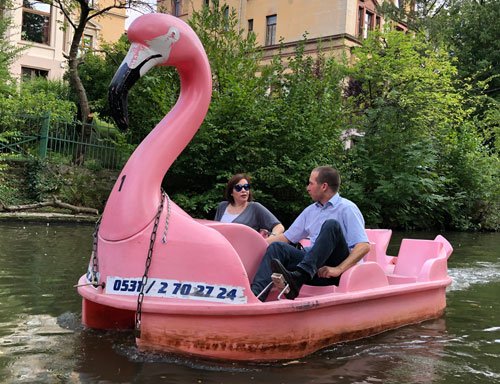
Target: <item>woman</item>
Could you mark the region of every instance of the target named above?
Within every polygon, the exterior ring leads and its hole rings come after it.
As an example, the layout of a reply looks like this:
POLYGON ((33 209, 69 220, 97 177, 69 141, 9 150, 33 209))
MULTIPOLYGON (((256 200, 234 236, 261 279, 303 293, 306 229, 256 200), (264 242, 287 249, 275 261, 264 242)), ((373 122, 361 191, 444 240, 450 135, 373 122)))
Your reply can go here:
POLYGON ((244 224, 260 232, 265 237, 278 235, 284 232, 284 227, 276 217, 266 208, 258 202, 253 202, 251 188, 248 175, 242 174, 235 174, 228 182, 225 191, 224 196, 227 200, 220 203, 216 211, 215 220, 220 222, 244 224))

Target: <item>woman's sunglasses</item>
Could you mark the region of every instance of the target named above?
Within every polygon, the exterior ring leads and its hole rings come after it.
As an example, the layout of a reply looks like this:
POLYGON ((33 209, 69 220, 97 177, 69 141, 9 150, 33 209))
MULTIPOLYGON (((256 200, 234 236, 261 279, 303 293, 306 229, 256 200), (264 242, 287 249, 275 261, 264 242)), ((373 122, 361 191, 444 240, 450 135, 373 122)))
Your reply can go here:
POLYGON ((248 191, 250 188, 250 184, 246 183, 248 184, 242 184, 244 185, 237 184, 234 186, 234 190, 238 192, 240 192, 244 189, 246 191, 248 191))

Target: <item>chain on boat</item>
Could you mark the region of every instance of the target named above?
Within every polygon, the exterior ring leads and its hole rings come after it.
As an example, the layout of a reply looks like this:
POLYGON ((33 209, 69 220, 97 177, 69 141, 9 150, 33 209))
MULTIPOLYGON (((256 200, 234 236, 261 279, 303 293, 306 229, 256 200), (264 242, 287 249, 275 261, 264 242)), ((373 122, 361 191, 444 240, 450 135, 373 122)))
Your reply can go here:
POLYGON ((167 213, 165 223, 165 227, 162 238, 162 243, 166 243, 171 207, 170 201, 168 196, 162 189, 162 198, 156 215, 152 232, 150 238, 150 242, 147 256, 145 264, 145 271, 142 277, 140 286, 141 286, 137 301, 137 308, 135 316, 135 334, 136 338, 140 338, 141 334, 141 327, 142 305, 144 297, 144 290, 148 280, 149 269, 151 264, 153 251, 158 227, 161 214, 162 213, 165 199, 167 200, 167 213))
POLYGON ((98 233, 102 217, 101 215, 97 220, 93 234, 93 242, 91 258, 92 267, 90 272, 91 272, 90 276, 87 276, 88 283, 78 284, 72 287, 79 287, 92 285, 94 288, 98 288, 100 286, 105 289, 105 283, 103 282, 99 284, 98 259, 98 233))

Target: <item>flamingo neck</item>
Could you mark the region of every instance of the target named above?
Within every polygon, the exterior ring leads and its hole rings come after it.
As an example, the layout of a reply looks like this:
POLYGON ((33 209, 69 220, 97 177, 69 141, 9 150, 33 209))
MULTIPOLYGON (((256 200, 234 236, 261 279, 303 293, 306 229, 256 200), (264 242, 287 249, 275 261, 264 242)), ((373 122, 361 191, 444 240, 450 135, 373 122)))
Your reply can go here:
POLYGON ((154 217, 161 199, 160 191, 162 179, 174 161, 191 140, 201 124, 207 112, 211 95, 211 73, 207 58, 200 58, 199 62, 193 62, 178 67, 181 81, 181 93, 175 106, 159 123, 136 149, 126 164, 113 188, 105 208, 100 229, 100 236, 108 240, 121 240, 134 235, 145 228, 154 217))

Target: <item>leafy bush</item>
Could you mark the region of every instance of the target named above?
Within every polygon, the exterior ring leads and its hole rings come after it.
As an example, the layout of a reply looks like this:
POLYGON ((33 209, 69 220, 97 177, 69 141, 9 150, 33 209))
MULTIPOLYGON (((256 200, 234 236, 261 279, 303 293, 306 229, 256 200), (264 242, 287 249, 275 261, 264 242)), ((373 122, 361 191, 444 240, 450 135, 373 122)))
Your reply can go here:
POLYGON ((41 116, 49 111, 52 118, 68 122, 73 121, 76 111, 76 105, 72 102, 68 100, 68 88, 65 83, 58 81, 52 81, 41 78, 36 78, 28 81, 25 81, 21 84, 20 89, 8 97, 0 97, 0 131, 12 131, 19 130, 25 133, 33 133, 38 134, 38 132, 31 132, 29 126, 24 125, 24 120, 23 115, 28 115, 41 116))

